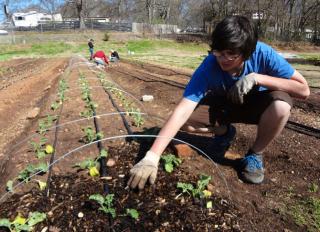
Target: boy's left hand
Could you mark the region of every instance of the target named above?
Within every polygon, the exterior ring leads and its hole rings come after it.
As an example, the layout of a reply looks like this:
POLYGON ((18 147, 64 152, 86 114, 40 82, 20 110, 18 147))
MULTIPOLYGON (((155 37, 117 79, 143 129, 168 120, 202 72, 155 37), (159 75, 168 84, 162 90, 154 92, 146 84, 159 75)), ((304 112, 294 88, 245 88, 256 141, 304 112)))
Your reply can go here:
POLYGON ((257 81, 255 77, 256 73, 251 73, 239 80, 232 86, 227 95, 228 99, 229 99, 235 104, 243 104, 243 96, 249 92, 256 84, 257 86, 257 81))

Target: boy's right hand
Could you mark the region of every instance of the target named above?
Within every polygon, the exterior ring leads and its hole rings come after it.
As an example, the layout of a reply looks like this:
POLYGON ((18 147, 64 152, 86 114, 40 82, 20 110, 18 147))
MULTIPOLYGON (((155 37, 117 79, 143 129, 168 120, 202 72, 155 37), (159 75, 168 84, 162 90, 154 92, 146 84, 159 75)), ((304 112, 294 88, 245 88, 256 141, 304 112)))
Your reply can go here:
POLYGON ((133 189, 137 187, 140 189, 143 189, 148 179, 150 184, 154 184, 156 179, 158 169, 158 165, 160 158, 160 156, 155 153, 151 151, 148 151, 143 159, 135 165, 134 166, 130 171, 130 178, 127 184, 129 187, 133 189))

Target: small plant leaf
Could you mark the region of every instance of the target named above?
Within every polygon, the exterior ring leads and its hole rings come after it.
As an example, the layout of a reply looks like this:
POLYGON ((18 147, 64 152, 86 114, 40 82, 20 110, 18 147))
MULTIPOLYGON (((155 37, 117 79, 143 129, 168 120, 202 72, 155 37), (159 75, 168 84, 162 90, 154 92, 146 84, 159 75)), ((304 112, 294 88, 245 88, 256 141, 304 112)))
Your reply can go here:
POLYGON ((102 157, 106 158, 108 155, 108 154, 107 150, 103 149, 102 149, 100 153, 100 159, 102 157))
POLYGON ((28 220, 28 225, 32 227, 33 226, 45 220, 46 218, 46 214, 44 213, 36 212, 32 212, 29 217, 28 220))
POLYGON ((11 224, 9 220, 5 218, 1 218, 3 219, 0 219, 0 227, 6 227, 10 229, 10 226, 11 224))
POLYGON ((37 180, 39 187, 41 191, 45 190, 47 186, 46 182, 45 182, 38 180, 37 180))
POLYGON ((99 176, 100 173, 99 172, 97 168, 95 167, 91 167, 89 170, 89 172, 90 176, 94 177, 99 176))
POLYGON ((165 166, 165 171, 169 173, 171 173, 174 169, 173 164, 171 163, 166 163, 165 166))
POLYGON ((19 212, 18 214, 12 223, 14 224, 18 224, 22 225, 26 224, 27 219, 23 217, 19 212))
POLYGON ((212 201, 208 201, 206 204, 206 208, 209 209, 211 209, 213 206, 212 201))
POLYGON ((11 192, 13 191, 13 181, 11 180, 9 180, 6 185, 8 191, 11 192))
POLYGON ((50 145, 46 145, 45 152, 48 154, 52 154, 54 152, 54 148, 50 145))
POLYGON ((212 196, 212 192, 207 190, 203 190, 203 194, 205 198, 208 198, 212 196))
POLYGON ((92 195, 88 198, 91 200, 95 200, 96 201, 101 205, 103 205, 104 201, 104 197, 102 195, 98 194, 93 194, 95 195, 92 195))
POLYGON ((138 220, 139 216, 139 212, 135 209, 126 209, 126 211, 127 215, 128 215, 133 218, 133 219, 138 220))

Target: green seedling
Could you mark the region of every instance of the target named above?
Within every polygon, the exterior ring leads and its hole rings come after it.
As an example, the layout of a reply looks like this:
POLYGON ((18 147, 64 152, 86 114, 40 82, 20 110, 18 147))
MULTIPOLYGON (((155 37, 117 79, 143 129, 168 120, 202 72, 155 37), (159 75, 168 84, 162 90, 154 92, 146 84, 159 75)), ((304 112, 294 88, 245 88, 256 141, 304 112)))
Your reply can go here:
POLYGON ((61 103, 56 101, 52 103, 50 107, 51 109, 51 110, 55 111, 56 110, 60 107, 61 103))
POLYGON ((85 137, 84 135, 83 141, 86 143, 90 143, 94 141, 99 140, 103 138, 103 134, 102 132, 96 133, 95 130, 91 129, 93 128, 89 126, 90 127, 82 128, 82 131, 86 132, 85 133, 85 137))
POLYGON ((42 135, 46 132, 47 132, 49 128, 53 125, 53 123, 57 118, 57 116, 48 115, 46 119, 42 120, 39 121, 39 128, 38 132, 41 136, 42 135))
POLYGON ((80 116, 85 118, 89 118, 93 116, 93 112, 91 108, 88 109, 84 111, 80 112, 80 116))
POLYGON ((179 166, 181 164, 182 160, 176 157, 176 156, 172 154, 169 154, 161 156, 161 160, 163 160, 164 164, 165 171, 169 173, 171 173, 174 169, 174 168, 179 166))
POLYGON ((95 176, 99 176, 99 169, 98 171, 99 164, 98 162, 100 158, 105 158, 108 156, 108 152, 104 149, 102 149, 99 156, 94 160, 93 159, 89 159, 85 160, 80 163, 75 164, 73 167, 78 168, 82 170, 88 169, 89 171, 90 176, 94 177, 95 176))
POLYGON ((29 231, 33 231, 35 225, 45 220, 46 219, 46 215, 45 213, 35 212, 31 212, 28 218, 24 218, 21 214, 18 214, 14 220, 15 221, 10 222, 10 220, 6 218, 4 218, 0 219, 0 227, 5 227, 9 229, 10 231, 11 232, 29 231))
POLYGON ((126 213, 122 215, 118 215, 121 216, 128 216, 134 219, 135 220, 139 220, 139 213, 136 209, 132 209, 128 208, 126 209, 126 213))
POLYGON ((90 200, 95 200, 100 206, 99 210, 103 211, 104 213, 109 214, 114 218, 116 217, 116 212, 114 208, 113 207, 113 200, 114 194, 108 194, 107 196, 103 197, 102 195, 98 194, 94 194, 89 197, 90 200))
POLYGON ((139 127, 140 127, 144 124, 144 120, 140 112, 140 109, 136 109, 132 108, 131 111, 132 112, 137 112, 131 115, 133 117, 134 123, 133 121, 134 126, 139 127))
POLYGON ((32 146, 32 150, 36 153, 37 158, 40 159, 46 156, 45 147, 45 143, 46 145, 47 139, 44 137, 42 137, 38 143, 36 142, 30 142, 31 146, 32 146))
POLYGON ((98 157, 99 159, 102 158, 107 158, 108 156, 108 151, 104 149, 102 149, 100 153, 100 156, 98 157))
POLYGON ((46 173, 48 170, 48 165, 44 163, 41 163, 36 166, 31 165, 31 164, 27 166, 27 168, 20 172, 17 178, 20 181, 26 182, 30 181, 30 176, 38 172, 42 173, 46 173))
POLYGON ((88 160, 85 160, 81 162, 74 165, 73 167, 79 168, 83 170, 85 169, 89 169, 93 167, 96 167, 97 163, 96 161, 91 159, 86 159, 88 160))
POLYGON ((195 198, 199 198, 199 199, 203 198, 208 197, 209 193, 207 192, 210 192, 206 190, 206 188, 209 183, 211 179, 211 176, 204 175, 200 175, 200 180, 197 181, 197 185, 195 188, 192 184, 180 182, 177 183, 177 188, 178 188, 182 189, 182 193, 177 196, 176 198, 178 198, 181 194, 186 193, 193 196, 195 198))

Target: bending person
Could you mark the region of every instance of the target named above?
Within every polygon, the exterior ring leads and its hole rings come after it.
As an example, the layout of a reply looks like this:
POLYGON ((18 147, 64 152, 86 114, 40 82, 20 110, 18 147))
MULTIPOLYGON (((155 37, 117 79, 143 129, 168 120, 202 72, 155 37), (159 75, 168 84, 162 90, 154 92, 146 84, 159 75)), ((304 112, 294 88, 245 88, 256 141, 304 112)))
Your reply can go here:
POLYGON ((292 106, 292 97, 304 99, 308 97, 310 93, 308 85, 304 77, 273 49, 269 46, 258 41, 257 34, 253 22, 243 16, 229 16, 222 20, 216 27, 212 35, 211 52, 197 69, 193 75, 185 90, 182 98, 165 124, 152 146, 143 159, 130 170, 130 178, 128 184, 131 188, 143 189, 148 179, 151 184, 155 183, 160 156, 170 142, 169 138, 174 137, 181 127, 190 132, 195 132, 209 130, 215 134, 210 145, 210 154, 221 160, 235 136, 236 130, 231 123, 257 124, 257 134, 254 142, 241 160, 241 178, 248 183, 260 184, 264 179, 263 152, 273 139, 281 133, 289 117, 292 106))

